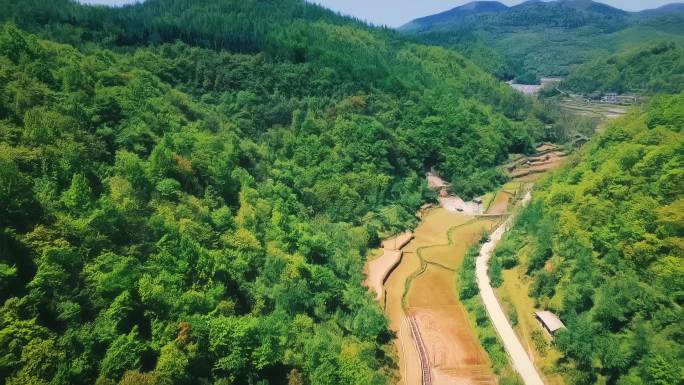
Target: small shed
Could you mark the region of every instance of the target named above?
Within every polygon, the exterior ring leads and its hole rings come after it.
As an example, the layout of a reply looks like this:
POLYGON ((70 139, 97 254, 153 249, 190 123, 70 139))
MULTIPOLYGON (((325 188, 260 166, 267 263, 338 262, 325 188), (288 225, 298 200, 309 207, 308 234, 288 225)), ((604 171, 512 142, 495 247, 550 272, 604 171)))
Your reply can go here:
POLYGON ((565 326, 561 320, 553 313, 549 311, 536 311, 535 316, 547 332, 552 336, 559 330, 565 328, 565 326))

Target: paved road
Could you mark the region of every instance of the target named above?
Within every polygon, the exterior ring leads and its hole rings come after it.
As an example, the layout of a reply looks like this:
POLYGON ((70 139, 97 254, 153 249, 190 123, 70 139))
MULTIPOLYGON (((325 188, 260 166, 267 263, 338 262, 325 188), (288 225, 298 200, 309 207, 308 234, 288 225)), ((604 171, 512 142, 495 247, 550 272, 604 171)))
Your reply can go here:
MULTIPOLYGON (((504 233, 508 230, 514 219, 513 214, 498 228, 490 236, 490 240, 483 245, 476 261, 476 276, 479 289, 481 296, 488 314, 497 332, 501 338, 507 352, 511 358, 514 368, 520 375, 525 385, 543 385, 544 383, 542 379, 514 331, 496 297, 487 273, 488 267, 488 262, 493 251, 504 233)), ((528 204, 531 198, 531 193, 527 192, 519 205, 524 206, 528 204)))

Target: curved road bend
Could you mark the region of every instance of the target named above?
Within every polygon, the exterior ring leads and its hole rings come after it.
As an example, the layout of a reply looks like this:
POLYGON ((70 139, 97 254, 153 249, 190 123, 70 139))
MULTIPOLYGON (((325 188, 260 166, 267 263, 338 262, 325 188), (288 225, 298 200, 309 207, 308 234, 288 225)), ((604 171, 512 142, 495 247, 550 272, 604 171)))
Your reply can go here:
MULTIPOLYGON (((488 314, 496 330, 503 342, 504 346, 512 361, 513 366, 520 375, 525 385, 544 385, 544 382, 536 369, 509 322, 501 306, 496 297, 487 273, 489 260, 491 255, 502 236, 509 228, 515 218, 512 214, 508 219, 491 234, 488 241, 482 247, 479 255, 476 260, 476 277, 481 297, 483 301, 488 314)), ((531 193, 527 192, 520 204, 521 208, 527 205, 531 199, 531 193)))

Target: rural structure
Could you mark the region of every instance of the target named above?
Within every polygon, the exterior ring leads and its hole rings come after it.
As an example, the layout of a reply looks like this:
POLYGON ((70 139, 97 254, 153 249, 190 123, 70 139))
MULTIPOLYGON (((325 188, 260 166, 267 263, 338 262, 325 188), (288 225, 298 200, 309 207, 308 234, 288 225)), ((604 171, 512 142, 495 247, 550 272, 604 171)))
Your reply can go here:
POLYGON ((561 320, 553 313, 549 311, 535 311, 535 316, 545 330, 552 336, 559 330, 565 328, 565 326, 561 320))

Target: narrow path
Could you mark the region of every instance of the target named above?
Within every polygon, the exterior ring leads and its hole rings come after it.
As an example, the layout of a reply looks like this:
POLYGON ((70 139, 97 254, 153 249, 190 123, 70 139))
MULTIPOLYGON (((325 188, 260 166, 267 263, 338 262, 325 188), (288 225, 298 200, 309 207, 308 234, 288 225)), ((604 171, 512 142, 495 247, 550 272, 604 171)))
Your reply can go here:
MULTIPOLYGON (((505 348, 510 357, 514 368, 520 375, 525 385, 544 385, 543 381, 523 346, 515 333, 494 293, 488 274, 488 263, 492 253, 505 232, 509 229, 515 219, 515 215, 511 215, 505 222, 490 235, 489 241, 484 244, 476 261, 476 276, 480 294, 488 314, 497 332, 501 338, 505 348)), ((528 191, 520 203, 520 207, 526 206, 531 199, 531 193, 528 191)))
POLYGON ((417 349, 418 350, 421 367, 421 381, 422 385, 431 385, 432 381, 431 366, 429 361, 429 357, 426 351, 425 344, 422 337, 416 321, 414 316, 410 315, 412 316, 408 316, 409 324, 411 328, 411 333, 417 349))

